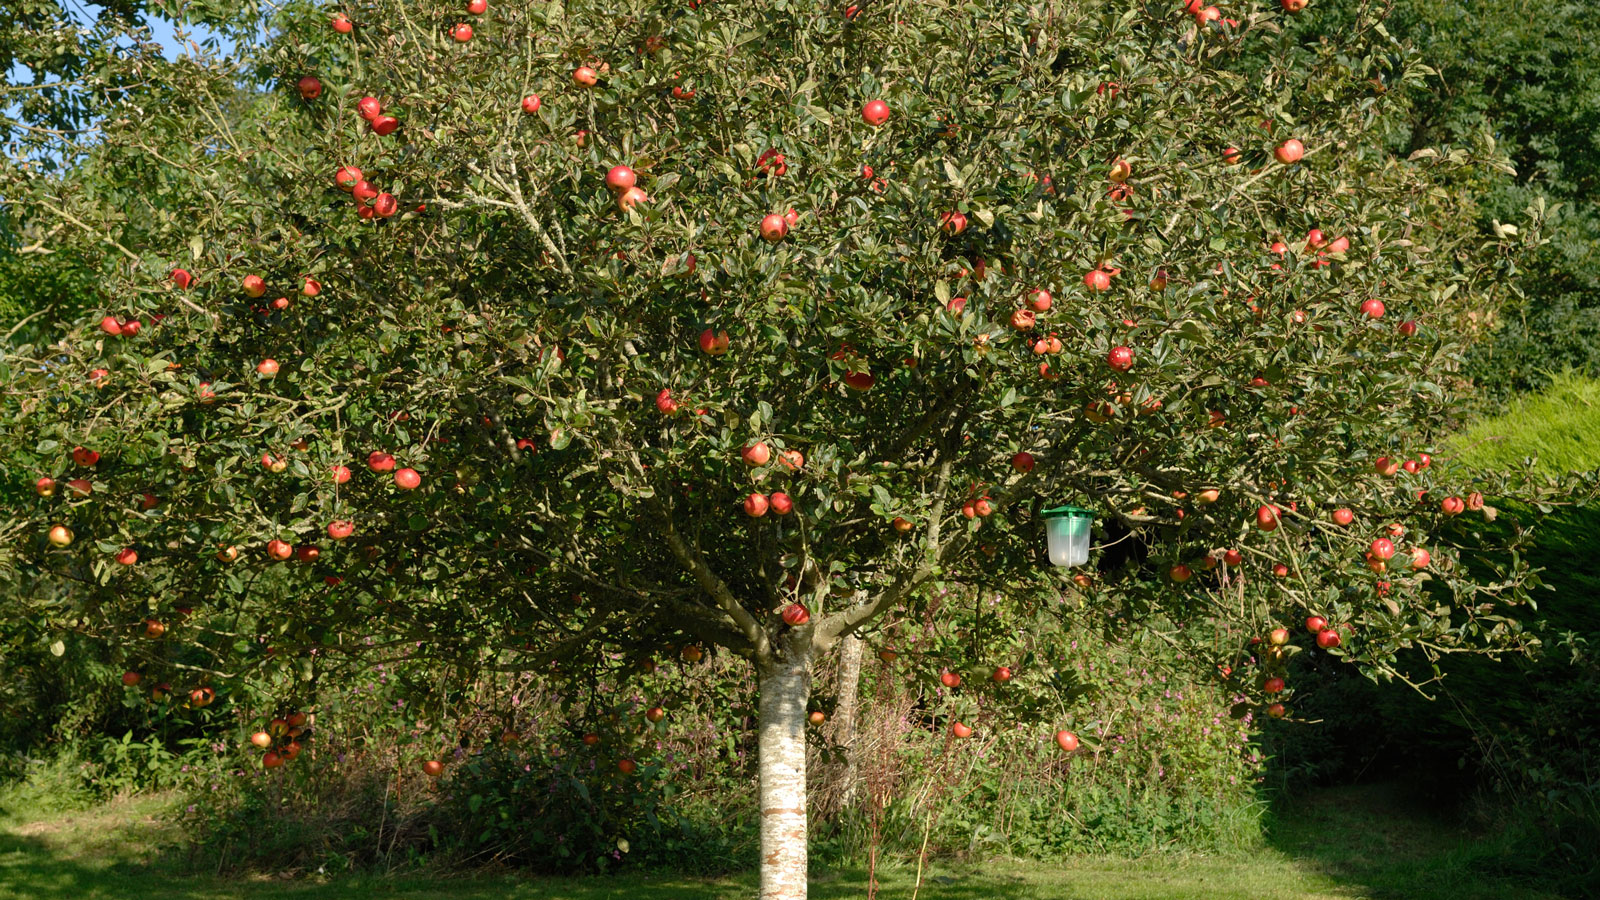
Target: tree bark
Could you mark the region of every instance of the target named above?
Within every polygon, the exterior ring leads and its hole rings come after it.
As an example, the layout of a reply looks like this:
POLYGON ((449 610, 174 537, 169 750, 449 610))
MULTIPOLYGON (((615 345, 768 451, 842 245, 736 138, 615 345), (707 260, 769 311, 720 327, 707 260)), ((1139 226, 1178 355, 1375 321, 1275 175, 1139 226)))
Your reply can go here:
POLYGON ((804 900, 807 896, 807 841, 806 746, 805 742, 806 708, 810 686, 809 655, 804 653, 765 663, 759 673, 759 751, 760 845, 761 851, 760 900, 804 900))
POLYGON ((845 764, 841 807, 848 809, 854 803, 858 774, 858 765, 856 749, 859 689, 864 643, 853 634, 845 636, 841 641, 837 688, 838 701, 835 713, 836 740, 843 750, 845 764))

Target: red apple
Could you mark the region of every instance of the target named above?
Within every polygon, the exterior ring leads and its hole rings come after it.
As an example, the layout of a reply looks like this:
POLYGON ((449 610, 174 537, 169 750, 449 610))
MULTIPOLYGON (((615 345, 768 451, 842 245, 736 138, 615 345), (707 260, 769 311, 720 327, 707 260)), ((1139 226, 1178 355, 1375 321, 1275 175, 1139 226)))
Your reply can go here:
POLYGON ((38 478, 34 486, 36 493, 43 497, 50 497, 54 495, 56 487, 56 483, 54 479, 47 476, 38 478))
POLYGON ((300 78, 297 83, 297 89, 301 97, 306 100, 312 100, 319 97, 322 91, 322 85, 319 79, 314 76, 307 75, 300 78))
POLYGON ((968 222, 967 218, 964 214, 954 211, 949 211, 940 215, 940 227, 945 233, 953 236, 961 233, 966 229, 968 222))
POLYGON ((581 86, 590 87, 596 85, 598 81, 598 74, 594 68, 585 65, 576 68, 573 73, 572 78, 575 83, 581 86))
POLYGON ((383 473, 394 471, 395 461, 391 454, 381 451, 374 451, 369 454, 368 465, 372 472, 383 473))
POLYGON ((336 32, 342 34, 349 34, 353 29, 353 24, 349 18, 343 13, 338 13, 333 16, 331 20, 331 25, 336 32))
POLYGON ((1308 631, 1313 634, 1317 634, 1328 628, 1328 622, 1324 617, 1312 615, 1305 620, 1305 626, 1308 631))
POLYGON ((108 335, 117 336, 121 335, 123 331, 120 321, 115 316, 106 316, 101 320, 100 329, 108 335))
POLYGON ((658 723, 664 719, 666 714, 664 709, 659 706, 653 706, 646 711, 645 718, 652 723, 658 723))
POLYGON ((262 466, 271 472, 275 473, 281 473, 287 470, 287 459, 268 452, 262 454, 261 461, 262 466))
POLYGON ((1395 553, 1395 546, 1388 538, 1380 538, 1373 541, 1370 546, 1369 551, 1370 555, 1376 559, 1385 561, 1391 559, 1395 553))
POLYGON ((959 721, 952 724, 950 731, 953 736, 958 739, 965 739, 971 737, 973 730, 959 721))
POLYGON ((67 486, 72 492, 75 497, 84 497, 89 496, 92 492, 92 483, 85 479, 78 478, 67 481, 67 486))
POLYGON ((1280 144, 1274 151, 1275 158, 1282 164, 1287 165, 1295 163, 1302 159, 1305 153, 1304 145, 1298 139, 1289 139, 1280 144))
POLYGON ((374 198, 378 196, 379 192, 375 186, 365 179, 359 179, 351 188, 352 197, 360 204, 369 205, 374 198))
POLYGON ((875 383, 875 377, 866 372, 848 372, 843 380, 846 387, 859 392, 868 391, 875 383))
POLYGON ((349 482, 351 475, 351 470, 346 466, 341 464, 331 467, 330 473, 335 484, 343 484, 349 482))
POLYGON ((1484 496, 1479 492, 1470 492, 1465 501, 1466 509, 1470 511, 1477 511, 1483 509, 1484 505, 1484 496))
POLYGON ((1169 576, 1174 582, 1183 583, 1191 579, 1193 574, 1191 568, 1184 564, 1180 563, 1173 566, 1169 569, 1169 576))
POLYGON ((1386 456, 1381 457, 1374 461, 1374 468, 1377 473, 1386 476, 1393 476, 1399 471, 1400 465, 1398 461, 1386 456))
POLYGON ((1112 162, 1108 175, 1109 180, 1114 183, 1119 184, 1126 182, 1131 177, 1132 171, 1131 164, 1125 159, 1118 158, 1112 162))
POLYGON ((1287 644, 1290 639, 1290 634, 1288 628, 1274 628, 1269 634, 1268 639, 1273 646, 1282 646, 1287 644))
POLYGON ((263 360, 257 365, 256 370, 261 376, 269 378, 275 377, 279 370, 279 365, 276 360, 269 358, 263 360))
POLYGON ((675 414, 680 408, 679 402, 672 397, 669 389, 664 388, 656 395, 655 402, 656 406, 659 411, 664 414, 669 415, 675 414))
POLYGON ((375 215, 382 218, 390 218, 398 212, 398 201, 392 194, 384 192, 379 194, 373 199, 372 208, 375 215))
POLYGON ((808 721, 814 725, 820 725, 824 723, 826 719, 825 714, 821 711, 813 711, 808 714, 808 721))
POLYGON ((1125 346, 1119 346, 1112 349, 1107 356, 1107 364, 1114 370, 1121 372, 1128 372, 1134 364, 1135 353, 1132 349, 1125 346))
POLYGON ((910 531, 914 528, 914 523, 902 517, 897 516, 892 521, 892 526, 897 532, 906 533, 910 531))
POLYGON ((1012 328, 1018 331, 1030 331, 1036 324, 1036 315, 1031 309, 1023 308, 1012 311, 1009 322, 1012 328))
POLYGON ((1402 321, 1398 327, 1400 334, 1407 337, 1414 336, 1418 330, 1418 323, 1412 320, 1402 321))
POLYGON ((946 669, 941 672, 940 677, 940 681, 943 686, 947 688, 954 688, 959 686, 961 682, 961 678, 958 673, 946 669))
POLYGON ((796 602, 785 606, 781 614, 782 620, 791 627, 797 627, 807 624, 810 620, 810 614, 804 604, 796 602))
POLYGON ((458 42, 467 42, 471 40, 473 36, 473 30, 471 26, 465 23, 458 23, 450 29, 450 34, 452 38, 458 42))
POLYGON ((126 686, 137 686, 142 680, 142 675, 134 671, 125 671, 121 677, 122 684, 126 686))
POLYGON ((299 562, 310 564, 314 563, 320 558, 320 549, 314 545, 303 545, 295 549, 295 555, 299 562))
POLYGON ((729 339, 726 331, 714 331, 708 328, 701 333, 698 339, 699 348, 707 355, 716 356, 726 355, 729 348, 729 339))
POLYGON ((425 760, 422 765, 422 771, 429 777, 436 778, 442 775, 444 771, 444 765, 440 762, 436 760, 425 760))
POLYGON ((353 533, 354 527, 352 522, 348 520, 337 520, 329 523, 326 527, 326 532, 329 538, 335 541, 341 541, 350 537, 353 533))
POLYGON ((787 235, 789 228, 788 223, 783 216, 776 214, 769 214, 762 219, 759 226, 759 232, 762 238, 773 243, 780 241, 787 235))
POLYGON ((862 107, 861 116, 864 122, 870 126, 877 127, 886 123, 890 116, 889 106, 883 100, 871 100, 862 107))
POLYGON ((397 130, 400 124, 399 120, 395 117, 387 115, 378 115, 371 120, 371 127, 373 132, 380 136, 387 136, 397 130))
POLYGON ((1361 304, 1361 312, 1369 318, 1375 320, 1383 317, 1386 311, 1385 306, 1382 301, 1376 298, 1370 298, 1361 304))
POLYGON ((1025 451, 1017 452, 1012 458, 1011 463, 1012 467, 1019 473, 1024 473, 1031 472, 1034 468, 1036 463, 1034 457, 1029 453, 1025 451))
POLYGON ((412 468, 402 468, 394 473, 393 480, 396 486, 403 490, 412 490, 418 488, 421 483, 421 476, 412 468))
POLYGON ((614 193, 621 193, 635 186, 637 179, 636 173, 626 165, 618 165, 611 168, 605 176, 605 185, 614 193))
POLYGON ((1284 679, 1275 676, 1267 679, 1263 682, 1263 691, 1268 694, 1282 693, 1286 686, 1284 679))
POLYGON ((1062 750, 1069 753, 1074 752, 1079 748, 1080 744, 1079 738, 1072 731, 1062 730, 1055 733, 1055 741, 1062 750))
POLYGON ((1051 307, 1053 303, 1053 299, 1050 293, 1043 289, 1036 289, 1027 296, 1026 300, 1031 309, 1038 313, 1047 312, 1051 307))
POLYGON ((760 493, 750 493, 743 502, 745 512, 752 517, 763 517, 769 509, 769 502, 767 497, 760 493))
POLYGON ((1090 290, 1096 292, 1102 292, 1109 289, 1111 282, 1111 275, 1102 269, 1096 268, 1086 273, 1083 277, 1083 284, 1090 290))
POLYGON ((1266 706, 1266 711, 1267 715, 1273 718, 1284 718, 1287 714, 1286 708, 1280 703, 1274 703, 1266 706))
POLYGON ((805 460, 804 456, 800 451, 792 449, 778 451, 778 462, 787 470, 791 472, 799 471, 804 465, 805 460))
POLYGON ((1414 570, 1421 570, 1427 568, 1431 562, 1431 554, 1425 549, 1417 548, 1412 551, 1411 565, 1414 570))
POLYGON ((1459 497, 1455 496, 1445 497, 1441 504, 1441 509, 1447 515, 1453 516, 1461 514, 1465 509, 1465 502, 1459 497))
POLYGON ((992 680, 998 683, 1006 683, 1013 679, 1013 672, 1008 666, 1000 666, 995 668, 991 676, 992 680))
POLYGON ((636 762, 630 759, 623 758, 617 764, 619 771, 626 775, 630 775, 636 772, 637 768, 636 762))
POLYGON ((1269 505, 1261 505, 1256 512, 1256 523, 1261 530, 1271 532, 1279 526, 1279 511, 1277 507, 1269 505))
POLYGON ((255 298, 261 297, 266 291, 266 285, 264 279, 258 275, 251 274, 244 277, 242 281, 242 290, 248 297, 255 298))
POLYGON ((292 556, 294 551, 291 545, 281 540, 275 539, 268 542, 267 548, 269 555, 274 559, 281 561, 287 560, 292 556))
POLYGON ((626 212, 641 204, 649 201, 648 194, 638 187, 628 187, 617 198, 617 206, 621 211, 626 212))
POLYGON ((541 98, 536 94, 525 96, 521 101, 521 107, 524 113, 530 115, 536 114, 539 110, 542 104, 541 98))
POLYGON ((131 566, 137 563, 139 557, 137 551, 132 548, 123 548, 116 553, 114 558, 117 563, 124 566, 131 566))
POLYGON ((773 512, 780 516, 790 514, 793 509, 793 502, 791 497, 783 492, 773 492, 769 497, 770 506, 773 512))
POLYGON ((263 767, 270 770, 281 766, 284 761, 283 757, 278 753, 273 751, 269 751, 263 755, 262 760, 263 767))
POLYGON ((1297 13, 1303 10, 1307 7, 1309 0, 1280 0, 1281 6, 1286 12, 1293 13, 1297 13))
POLYGON ((467 10, 470 14, 477 15, 481 15, 485 13, 487 9, 487 0, 470 0, 467 6, 467 10))

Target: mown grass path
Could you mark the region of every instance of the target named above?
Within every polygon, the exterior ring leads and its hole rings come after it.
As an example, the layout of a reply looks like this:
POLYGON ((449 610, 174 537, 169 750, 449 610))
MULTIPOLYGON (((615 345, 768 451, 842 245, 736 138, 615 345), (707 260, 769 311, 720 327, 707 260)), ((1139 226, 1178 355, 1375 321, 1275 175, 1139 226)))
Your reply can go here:
MULTIPOLYGON (((1476 842, 1450 825, 1394 803, 1381 789, 1351 789, 1321 793, 1282 816, 1270 849, 1234 857, 1158 855, 1138 859, 1088 858, 1049 864, 1002 859, 975 866, 938 863, 927 874, 918 897, 940 900, 1351 900, 1392 897, 1410 900, 1558 900, 1554 895, 1520 888, 1510 879, 1495 880, 1472 866, 1476 842)), ((163 817, 169 799, 145 797, 78 812, 36 815, 13 809, 0 822, 0 898, 35 900, 279 900, 285 898, 332 900, 727 900, 754 896, 753 877, 706 881, 669 877, 630 876, 576 879, 533 879, 510 876, 324 877, 312 874, 223 878, 183 873, 164 849, 174 837, 163 817)), ((811 896, 821 899, 865 897, 865 873, 850 871, 817 873, 811 896)), ((910 900, 915 882, 915 868, 896 865, 882 877, 884 900, 910 900)))

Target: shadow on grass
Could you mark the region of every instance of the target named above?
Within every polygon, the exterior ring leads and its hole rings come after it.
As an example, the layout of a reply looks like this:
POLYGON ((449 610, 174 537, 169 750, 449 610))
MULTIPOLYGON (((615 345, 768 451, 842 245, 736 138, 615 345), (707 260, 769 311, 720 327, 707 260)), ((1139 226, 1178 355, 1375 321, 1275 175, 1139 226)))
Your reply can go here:
MULTIPOLYGON (((1559 509, 1547 516, 1507 503, 1493 526, 1465 516, 1450 527, 1505 534, 1515 521, 1535 528, 1528 559, 1550 589, 1536 591, 1537 608, 1519 607, 1510 613, 1540 637, 1546 650, 1537 658, 1453 657, 1443 662, 1444 681, 1429 687, 1432 701, 1403 684, 1370 682, 1323 654, 1309 653, 1305 692, 1294 700, 1297 715, 1320 724, 1270 723, 1262 735, 1269 752, 1269 845, 1347 883, 1362 885, 1377 897, 1458 900, 1471 897, 1600 897, 1600 727, 1600 671, 1593 654, 1600 646, 1600 578, 1593 563, 1600 558, 1600 507, 1559 509)), ((1401 658, 1418 682, 1431 675, 1426 660, 1401 658)))

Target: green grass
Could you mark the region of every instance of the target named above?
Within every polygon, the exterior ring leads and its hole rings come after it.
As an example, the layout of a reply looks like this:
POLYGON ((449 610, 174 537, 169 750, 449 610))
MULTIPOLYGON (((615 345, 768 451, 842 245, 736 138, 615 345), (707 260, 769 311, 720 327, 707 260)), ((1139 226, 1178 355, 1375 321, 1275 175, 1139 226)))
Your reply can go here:
POLYGON ((1546 391, 1517 399, 1500 415, 1480 421, 1449 442, 1458 458, 1471 467, 1482 469, 1500 469, 1520 467, 1525 456, 1537 456, 1539 470, 1553 474, 1600 469, 1600 381, 1568 373, 1557 377, 1546 391))
MULTIPOLYGON (((1003 859, 973 866, 940 861, 930 870, 918 896, 936 900, 1160 900, 1354 900, 1391 897, 1412 900, 1558 900, 1472 869, 1473 838, 1401 805, 1390 805, 1383 793, 1362 789, 1327 792, 1279 817, 1272 849, 1231 857, 1156 855, 1139 859, 1087 858, 1048 864, 1003 859)), ((186 874, 165 814, 173 800, 145 797, 74 812, 29 813, 9 802, 10 816, 0 819, 0 898, 7 900, 120 900, 138 898, 173 900, 368 900, 372 898, 463 900, 730 900, 754 896, 753 876, 707 881, 670 877, 631 876, 576 879, 532 879, 510 876, 325 877, 304 872, 236 878, 186 874)), ((815 873, 811 897, 828 900, 866 896, 863 870, 815 873)), ((883 874, 883 900, 909 900, 915 881, 915 868, 898 864, 883 874)))

